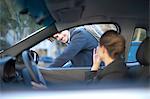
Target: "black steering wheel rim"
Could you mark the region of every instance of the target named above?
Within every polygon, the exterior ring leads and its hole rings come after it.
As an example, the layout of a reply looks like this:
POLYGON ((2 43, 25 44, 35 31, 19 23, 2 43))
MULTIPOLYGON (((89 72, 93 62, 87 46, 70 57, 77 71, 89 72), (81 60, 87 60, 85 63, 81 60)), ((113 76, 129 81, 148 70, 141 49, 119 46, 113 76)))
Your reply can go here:
POLYGON ((31 51, 30 50, 26 50, 22 52, 22 57, 25 65, 30 75, 32 80, 37 83, 41 83, 45 85, 46 85, 45 81, 39 69, 34 62, 33 58, 31 54, 31 51))

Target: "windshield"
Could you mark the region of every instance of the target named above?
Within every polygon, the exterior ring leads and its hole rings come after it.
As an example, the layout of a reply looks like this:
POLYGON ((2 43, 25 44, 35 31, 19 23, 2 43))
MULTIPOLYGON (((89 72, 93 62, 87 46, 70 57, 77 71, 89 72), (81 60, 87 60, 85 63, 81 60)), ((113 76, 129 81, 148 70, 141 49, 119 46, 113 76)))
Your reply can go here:
POLYGON ((0 18, 0 51, 3 50, 4 50, 14 45, 15 43, 24 38, 35 31, 44 26, 37 25, 33 19, 28 15, 23 15, 19 14, 19 12, 21 8, 17 3, 17 0, 0 0, 0 13, 1 11, 0 18))

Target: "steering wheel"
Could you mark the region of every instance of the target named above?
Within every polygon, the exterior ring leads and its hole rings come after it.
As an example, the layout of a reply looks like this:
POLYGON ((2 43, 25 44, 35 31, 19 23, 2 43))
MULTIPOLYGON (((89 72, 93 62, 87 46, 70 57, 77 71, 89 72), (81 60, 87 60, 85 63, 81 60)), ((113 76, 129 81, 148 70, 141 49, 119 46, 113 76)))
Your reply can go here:
POLYGON ((31 58, 33 59, 33 63, 34 61, 37 65, 38 64, 39 58, 39 56, 37 52, 32 50, 29 51, 31 52, 29 52, 31 56, 31 58))
MULTIPOLYGON (((22 55, 23 61, 25 65, 30 76, 31 80, 39 84, 41 84, 41 83, 46 86, 46 83, 43 77, 43 76, 40 71, 36 64, 37 64, 35 60, 34 62, 34 55, 39 55, 34 51, 28 50, 26 50, 22 52, 22 55)), ((38 56, 36 57, 40 58, 38 56)), ((36 60, 38 60, 37 58, 36 60)))

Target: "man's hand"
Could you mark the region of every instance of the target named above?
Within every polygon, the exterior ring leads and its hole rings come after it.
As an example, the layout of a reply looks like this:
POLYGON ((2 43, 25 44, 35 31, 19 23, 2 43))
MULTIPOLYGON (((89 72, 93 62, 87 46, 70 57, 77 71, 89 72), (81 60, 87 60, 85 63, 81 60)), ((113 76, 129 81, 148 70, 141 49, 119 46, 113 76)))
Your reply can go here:
POLYGON ((53 42, 55 39, 56 38, 50 37, 47 39, 51 42, 53 42))
POLYGON ((39 84, 35 82, 31 81, 31 83, 33 87, 33 89, 46 89, 48 88, 44 85, 40 83, 41 84, 39 84))

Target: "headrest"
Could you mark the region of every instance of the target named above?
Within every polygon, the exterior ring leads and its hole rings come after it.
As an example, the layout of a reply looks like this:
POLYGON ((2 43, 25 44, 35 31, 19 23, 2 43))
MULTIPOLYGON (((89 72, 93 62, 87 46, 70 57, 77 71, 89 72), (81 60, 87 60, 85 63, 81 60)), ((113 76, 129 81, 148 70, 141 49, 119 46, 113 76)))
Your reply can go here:
POLYGON ((137 51, 136 57, 138 62, 142 65, 145 66, 150 66, 150 37, 146 37, 140 45, 137 51))

